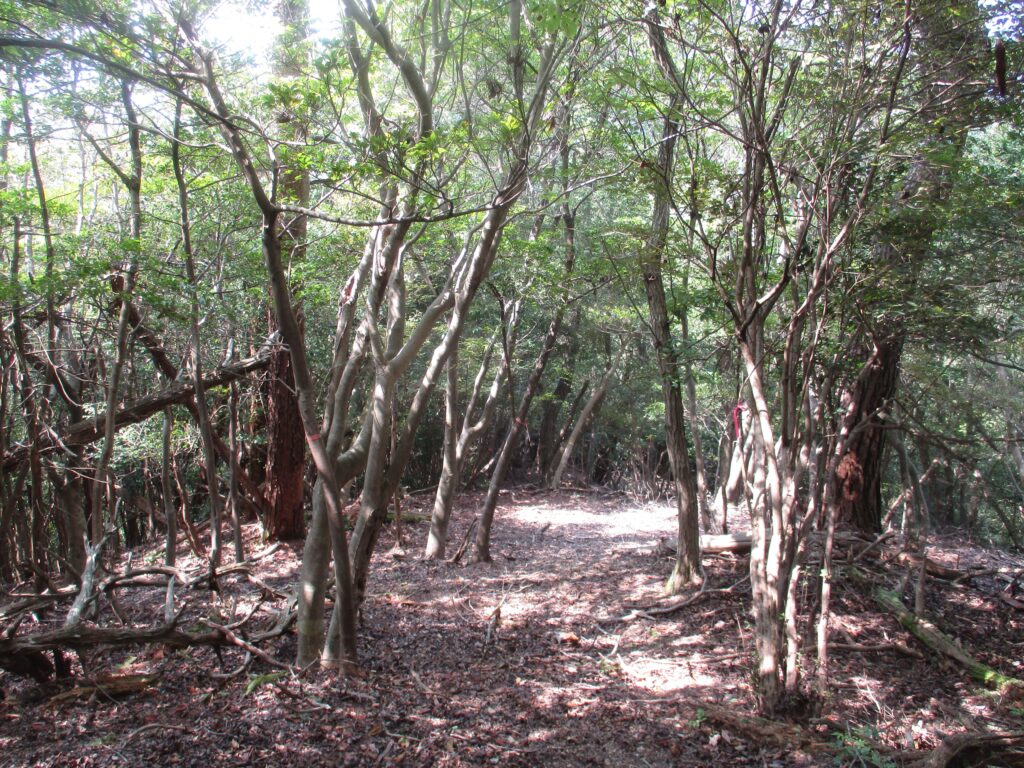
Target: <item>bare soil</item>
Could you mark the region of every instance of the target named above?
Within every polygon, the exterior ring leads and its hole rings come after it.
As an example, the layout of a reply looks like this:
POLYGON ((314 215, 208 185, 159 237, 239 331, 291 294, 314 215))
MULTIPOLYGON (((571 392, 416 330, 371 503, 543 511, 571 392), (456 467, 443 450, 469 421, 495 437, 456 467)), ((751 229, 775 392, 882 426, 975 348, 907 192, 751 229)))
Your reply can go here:
MULTIPOLYGON (((755 709, 750 677, 754 665, 745 557, 724 555, 704 558, 711 587, 735 587, 668 614, 622 622, 633 607, 668 604, 661 590, 673 560, 658 543, 675 532, 674 509, 596 492, 537 493, 527 489, 504 493, 494 527, 493 564, 468 566, 422 561, 426 523, 405 523, 403 547, 396 547, 391 530, 381 540, 361 618, 361 675, 343 680, 325 671, 296 676, 256 659, 247 664, 240 649, 142 647, 130 651, 98 649, 75 661, 76 680, 43 685, 0 672, 0 766, 229 766, 293 764, 303 766, 773 766, 896 765, 934 748, 948 735, 963 732, 1024 729, 1024 701, 985 690, 957 666, 922 647, 851 582, 839 579, 834 596, 835 640, 849 644, 880 645, 902 641, 921 658, 896 651, 833 651, 831 699, 798 701, 789 719, 772 725, 742 718, 755 709), (154 675, 135 692, 116 696, 109 682, 89 688, 90 681, 140 674, 154 675)), ((926 593, 929 618, 982 660, 1008 675, 1024 677, 1024 612, 999 596, 1014 590, 1002 573, 954 583, 932 580, 926 593)), ((243 575, 222 578, 220 595, 197 591, 178 596, 188 604, 181 626, 210 616, 222 623, 244 615, 265 599, 254 621, 273 622, 268 610, 286 606, 243 575)), ((951 537, 934 537, 929 554, 952 568, 1024 569, 1024 560, 951 537)), ((253 576, 275 590, 295 589, 299 546, 283 546, 265 557, 254 526, 248 532, 253 576)), ((151 625, 162 621, 162 590, 118 589, 118 606, 131 623, 151 625)), ((458 504, 451 540, 456 548, 476 511, 480 499, 467 494, 458 504)), ((67 603, 22 624, 22 634, 61 625, 67 603)), ((280 662, 292 663, 296 641, 291 633, 262 647, 280 662)), ((873 572, 892 586, 907 568, 874 561, 873 572)), ((1024 765, 1012 750, 995 761, 960 764, 1024 765)), ((157 551, 133 553, 134 565, 161 557, 157 551)), ((809 579, 803 599, 813 605, 815 586, 809 579)), ((202 567, 183 550, 181 566, 202 567)), ((116 623, 105 603, 101 622, 116 623)), ((429 500, 414 496, 406 510, 429 500)))

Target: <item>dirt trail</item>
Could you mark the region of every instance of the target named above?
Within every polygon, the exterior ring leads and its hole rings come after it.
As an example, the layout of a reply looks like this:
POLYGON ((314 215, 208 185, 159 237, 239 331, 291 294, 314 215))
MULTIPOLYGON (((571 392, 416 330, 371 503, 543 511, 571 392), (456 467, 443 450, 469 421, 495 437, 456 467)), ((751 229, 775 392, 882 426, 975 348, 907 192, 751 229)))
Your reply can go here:
MULTIPOLYGON (((587 493, 541 494, 522 491, 503 494, 494 530, 493 565, 458 566, 420 560, 426 524, 405 525, 405 550, 393 550, 390 529, 380 543, 363 611, 360 641, 362 677, 343 681, 321 672, 299 681, 258 661, 228 678, 244 659, 239 651, 147 649, 91 654, 89 672, 158 673, 159 681, 143 693, 119 699, 101 693, 54 708, 33 685, 3 675, 8 691, 0 724, 0 765, 187 765, 204 766, 274 765, 297 761, 302 765, 527 766, 834 765, 832 754, 806 754, 752 738, 748 730, 715 723, 704 710, 720 704, 740 714, 753 709, 749 681, 753 656, 747 592, 719 594, 657 620, 618 621, 633 606, 657 603, 673 561, 656 547, 660 537, 672 538, 676 523, 670 506, 633 504, 622 497, 587 493)), ((836 703, 807 732, 851 734, 853 744, 874 742, 898 748, 935 746, 942 734, 986 723, 1020 727, 1020 712, 998 701, 936 658, 910 659, 894 654, 837 653, 835 664, 836 703)), ((991 662, 1014 657, 1024 634, 1018 614, 990 599, 935 592, 935 615, 949 620, 991 662), (1001 632, 970 633, 984 618, 1001 632)), ((840 588, 836 598, 836 625, 862 642, 903 635, 865 596, 840 588)), ((285 547, 258 562, 257 577, 281 589, 293 587, 298 567, 297 549, 285 547)), ((735 585, 746 573, 746 560, 723 556, 704 558, 712 587, 735 585)), ((258 600, 258 590, 241 578, 227 585, 221 602, 242 613, 258 600)), ((126 607, 139 623, 151 623, 159 612, 159 596, 138 593, 126 607)), ((460 498, 452 533, 457 543, 477 510, 477 497, 460 498)), ((268 649, 283 662, 292 661, 295 641, 290 635, 268 649)), ((188 596, 199 618, 208 608, 200 596, 188 596)))

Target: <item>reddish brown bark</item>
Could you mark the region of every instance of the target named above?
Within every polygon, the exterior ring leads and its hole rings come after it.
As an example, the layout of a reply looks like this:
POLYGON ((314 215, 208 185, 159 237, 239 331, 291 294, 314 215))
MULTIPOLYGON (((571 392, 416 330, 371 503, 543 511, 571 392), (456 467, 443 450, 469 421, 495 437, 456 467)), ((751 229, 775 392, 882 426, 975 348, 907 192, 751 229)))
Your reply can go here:
MULTIPOLYGON (((886 434, 882 416, 895 394, 898 383, 904 335, 901 330, 877 345, 862 372, 846 396, 856 407, 849 410, 851 435, 847 443, 845 457, 854 457, 860 474, 859 492, 855 495, 843 491, 835 496, 840 500, 840 511, 844 519, 858 529, 867 533, 874 533, 881 530, 881 522, 885 512, 882 500, 881 489, 886 434)), ((837 471, 836 480, 845 484, 845 479, 837 471)))
MULTIPOLYGON (((272 355, 270 360, 266 399, 267 406, 267 451, 265 496, 268 506, 265 528, 267 538, 272 541, 300 539, 304 537, 304 495, 305 443, 302 422, 294 392, 294 381, 289 351, 281 346, 272 355)), ((272 327, 278 324, 272 320, 272 327)))
MULTIPOLYGON (((267 429, 266 495, 269 506, 265 527, 266 537, 272 541, 303 539, 305 535, 304 504, 305 440, 296 392, 291 356, 287 347, 281 347, 272 354, 266 391, 267 429)), ((305 0, 285 0, 277 5, 277 13, 284 30, 276 45, 275 71, 278 76, 288 79, 303 75, 306 56, 301 44, 307 33, 308 9, 305 0)), ((286 151, 277 158, 281 168, 278 182, 280 198, 305 207, 309 201, 309 172, 290 163, 286 151)), ((305 215, 286 215, 279 219, 280 242, 285 255, 292 260, 299 261, 304 257, 307 226, 305 215)), ((290 109, 283 109, 277 118, 285 138, 300 141, 306 136, 303 124, 290 109)), ((293 297, 299 334, 304 336, 304 321, 301 302, 293 297)), ((271 334, 279 329, 275 311, 268 311, 268 326, 271 334)), ((298 291, 292 285, 293 296, 298 291)))

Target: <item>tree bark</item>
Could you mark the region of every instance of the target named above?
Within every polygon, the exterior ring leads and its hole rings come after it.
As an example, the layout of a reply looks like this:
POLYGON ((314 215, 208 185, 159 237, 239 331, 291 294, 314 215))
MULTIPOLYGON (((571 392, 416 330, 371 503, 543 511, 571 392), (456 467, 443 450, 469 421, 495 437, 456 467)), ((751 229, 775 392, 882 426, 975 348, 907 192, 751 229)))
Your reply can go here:
POLYGON ((557 464, 548 486, 552 490, 559 488, 565 471, 571 458, 577 443, 587 423, 595 412, 608 391, 612 378, 625 351, 624 343, 616 359, 609 362, 605 372, 600 381, 591 394, 577 418, 571 433, 556 455, 557 464))
MULTIPOLYGON (((269 541, 288 541, 302 539, 305 533, 304 503, 305 448, 290 355, 286 348, 279 346, 272 355, 268 370, 266 393, 267 426, 266 496, 268 507, 264 527, 269 541)), ((306 0, 282 0, 276 6, 282 33, 275 45, 275 76, 285 80, 301 77, 304 73, 305 58, 302 47, 307 33, 309 11, 306 0)), ((305 138, 304 122, 287 108, 278 117, 284 139, 278 152, 278 197, 283 202, 307 208, 309 201, 309 171, 289 160, 286 154, 288 142, 302 142, 305 138)), ((306 247, 307 219, 299 213, 280 217, 280 237, 282 249, 292 263, 303 260, 306 247)), ((300 334, 304 325, 304 315, 300 301, 293 298, 300 334)), ((268 311, 268 334, 278 330, 275 312, 268 311)), ((293 297, 298 292, 292 285, 293 297)))

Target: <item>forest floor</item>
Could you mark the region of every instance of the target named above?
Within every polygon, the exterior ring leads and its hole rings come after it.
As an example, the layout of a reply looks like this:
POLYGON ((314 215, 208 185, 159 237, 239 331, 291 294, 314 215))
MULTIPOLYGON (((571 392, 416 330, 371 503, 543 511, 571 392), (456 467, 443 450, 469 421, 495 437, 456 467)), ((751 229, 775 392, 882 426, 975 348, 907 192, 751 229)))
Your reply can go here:
MULTIPOLYGON (((710 586, 734 590, 707 594, 688 607, 667 614, 623 620, 634 607, 670 604, 660 591, 674 560, 658 542, 675 532, 674 509, 596 492, 537 493, 524 488, 503 494, 495 524, 491 565, 454 565, 421 560, 426 523, 404 524, 404 549, 395 548, 392 528, 380 540, 361 620, 361 675, 344 680, 323 671, 297 677, 258 659, 241 669, 240 649, 146 647, 89 651, 75 681, 42 685, 0 672, 0 765, 95 766, 147 765, 192 766, 298 765, 303 766, 745 766, 898 765, 935 747, 951 733, 1024 729, 1024 701, 985 690, 957 666, 921 646, 850 581, 838 580, 834 596, 835 642, 885 647, 869 652, 834 649, 831 668, 832 699, 809 702, 775 725, 743 718, 752 711, 753 642, 745 556, 705 556, 710 586), (143 680, 128 696, 115 695, 111 679, 143 680)), ((979 658, 1009 676, 1024 676, 1024 611, 999 598, 1006 582, 996 574, 955 583, 931 581, 926 602, 930 619, 979 658)), ((223 578, 215 614, 207 591, 179 594, 190 605, 182 621, 241 616, 270 594, 241 573, 223 578)), ((1024 570, 1024 560, 952 537, 936 536, 929 555, 949 566, 1024 570)), ((292 590, 297 577, 299 545, 270 550, 253 539, 253 576, 275 590, 292 590)), ((120 589, 119 606, 133 623, 154 625, 163 620, 162 589, 120 589)), ((452 531, 453 550, 476 512, 479 497, 460 498, 452 531)), ((261 647, 280 662, 292 663, 296 642, 293 631, 261 647)), ((61 625, 66 605, 21 626, 19 634, 61 625)), ((876 575, 894 585, 900 570, 874 565, 876 575)), ((967 764, 1021 765, 1019 756, 1008 752, 999 761, 967 764)), ((160 552, 136 552, 135 563, 159 561, 160 552)), ((202 567, 183 549, 179 566, 202 567)), ((406 510, 429 501, 415 496, 406 510)), ((286 606, 279 596, 263 606, 286 606)))

